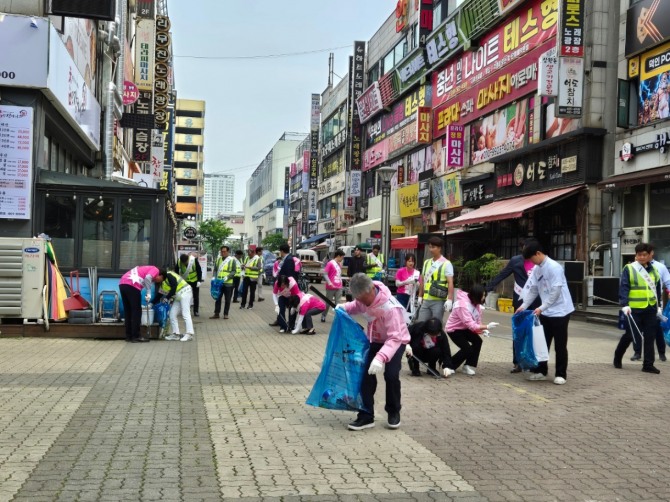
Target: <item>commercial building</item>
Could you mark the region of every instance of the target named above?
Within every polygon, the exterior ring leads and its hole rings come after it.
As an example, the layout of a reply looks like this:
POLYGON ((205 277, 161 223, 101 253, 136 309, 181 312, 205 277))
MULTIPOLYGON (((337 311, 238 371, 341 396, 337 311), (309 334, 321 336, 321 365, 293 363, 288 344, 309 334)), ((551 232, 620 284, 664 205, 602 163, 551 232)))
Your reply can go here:
POLYGON ((227 174, 204 173, 204 192, 203 219, 210 219, 233 212, 235 188, 235 176, 227 174))
POLYGON ((176 118, 174 144, 174 165, 175 197, 177 217, 189 220, 202 221, 203 211, 204 183, 204 152, 205 102, 199 100, 177 99, 175 111, 176 118))

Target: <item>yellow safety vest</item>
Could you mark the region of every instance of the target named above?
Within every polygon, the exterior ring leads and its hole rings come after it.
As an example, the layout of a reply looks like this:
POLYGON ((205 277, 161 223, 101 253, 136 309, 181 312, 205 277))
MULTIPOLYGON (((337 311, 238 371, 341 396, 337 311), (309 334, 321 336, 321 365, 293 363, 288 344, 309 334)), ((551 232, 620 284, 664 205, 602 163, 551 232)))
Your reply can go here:
POLYGON ((260 274, 260 270, 251 270, 247 267, 258 267, 259 265, 259 256, 255 256, 247 260, 246 264, 247 268, 245 268, 245 274, 248 278, 253 280, 258 278, 260 274))
MULTIPOLYGON (((644 309, 650 306, 654 306, 657 302, 655 290, 652 290, 647 282, 633 266, 629 264, 625 266, 628 269, 630 289, 628 294, 629 306, 632 309, 644 309)), ((655 284, 660 281, 660 277, 655 267, 651 266, 652 270, 648 274, 655 284)))
POLYGON ((179 265, 180 275, 188 282, 198 282, 198 277, 197 270, 195 262, 196 258, 194 257, 189 257, 189 262, 185 265, 179 260, 179 265), (187 277, 184 277, 188 268, 191 259, 195 260, 194 261, 193 266, 189 273, 187 277))
POLYGON ((433 264, 433 259, 424 261, 422 272, 422 276, 424 284, 423 300, 439 300, 444 301, 444 298, 441 298, 433 296, 428 293, 431 285, 434 281, 441 285, 448 286, 446 271, 445 272, 446 266, 450 261, 446 260, 437 267, 429 277, 426 276, 433 264))
MULTIPOLYGON (((179 275, 175 271, 170 271, 166 274, 173 276, 177 281, 177 287, 175 291, 175 295, 177 293, 185 287, 188 286, 187 282, 179 275)), ((160 290, 162 294, 167 295, 170 291, 170 286, 167 278, 161 283, 160 290)))
MULTIPOLYGON (((241 266, 236 268, 235 277, 237 278, 241 277, 242 273, 242 269, 241 266)), ((238 262, 239 263, 244 263, 244 258, 243 256, 242 262, 239 261, 241 260, 237 260, 238 262)))
MULTIPOLYGON (((371 268, 367 269, 366 273, 369 277, 373 277, 377 274, 382 272, 382 268, 376 264, 375 257, 373 253, 366 254, 366 265, 375 265, 371 268)), ((384 257, 382 253, 380 253, 376 258, 383 265, 384 261, 384 257)))
POLYGON ((221 265, 224 261, 222 257, 218 257, 215 264, 215 270, 217 274, 217 279, 222 279, 227 277, 227 280, 223 283, 230 286, 233 282, 233 278, 236 276, 236 272, 240 270, 237 259, 233 257, 227 257, 226 259, 230 258, 227 263, 225 263, 222 268, 221 265))

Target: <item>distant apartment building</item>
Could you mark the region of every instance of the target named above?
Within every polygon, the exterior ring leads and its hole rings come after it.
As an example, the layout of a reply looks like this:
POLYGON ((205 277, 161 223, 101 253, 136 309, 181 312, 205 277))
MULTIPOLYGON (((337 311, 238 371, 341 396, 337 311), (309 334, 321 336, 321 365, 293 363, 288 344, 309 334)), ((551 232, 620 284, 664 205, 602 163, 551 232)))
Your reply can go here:
POLYGON ((176 210, 178 217, 187 218, 192 216, 196 220, 201 220, 203 213, 204 176, 203 176, 204 156, 203 152, 205 119, 205 101, 196 100, 178 99, 176 109, 174 166, 176 210))
POLYGON ((204 194, 203 219, 207 219, 214 218, 218 216, 232 213, 234 204, 235 179, 235 175, 215 174, 204 174, 204 194))

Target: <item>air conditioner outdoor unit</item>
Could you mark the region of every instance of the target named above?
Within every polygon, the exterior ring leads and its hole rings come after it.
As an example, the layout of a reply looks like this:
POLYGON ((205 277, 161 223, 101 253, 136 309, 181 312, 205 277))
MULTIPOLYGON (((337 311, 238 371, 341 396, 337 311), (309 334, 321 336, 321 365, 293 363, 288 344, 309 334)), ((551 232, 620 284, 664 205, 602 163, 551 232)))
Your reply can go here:
POLYGON ((0 318, 40 319, 44 316, 43 295, 45 280, 45 240, 37 238, 0 238, 0 318))

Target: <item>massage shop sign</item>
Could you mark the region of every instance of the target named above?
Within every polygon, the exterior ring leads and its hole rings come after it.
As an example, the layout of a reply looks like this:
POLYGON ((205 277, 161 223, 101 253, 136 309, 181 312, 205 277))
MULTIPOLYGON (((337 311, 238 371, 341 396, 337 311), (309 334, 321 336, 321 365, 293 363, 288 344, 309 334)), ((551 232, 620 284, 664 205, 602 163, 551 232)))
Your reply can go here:
POLYGON ((432 79, 433 121, 433 137, 445 134, 447 126, 453 123, 464 124, 535 91, 538 85, 538 61, 541 55, 556 45, 558 13, 556 0, 534 0, 503 24, 482 38, 477 51, 467 52, 449 61, 445 67, 433 73, 432 79))

